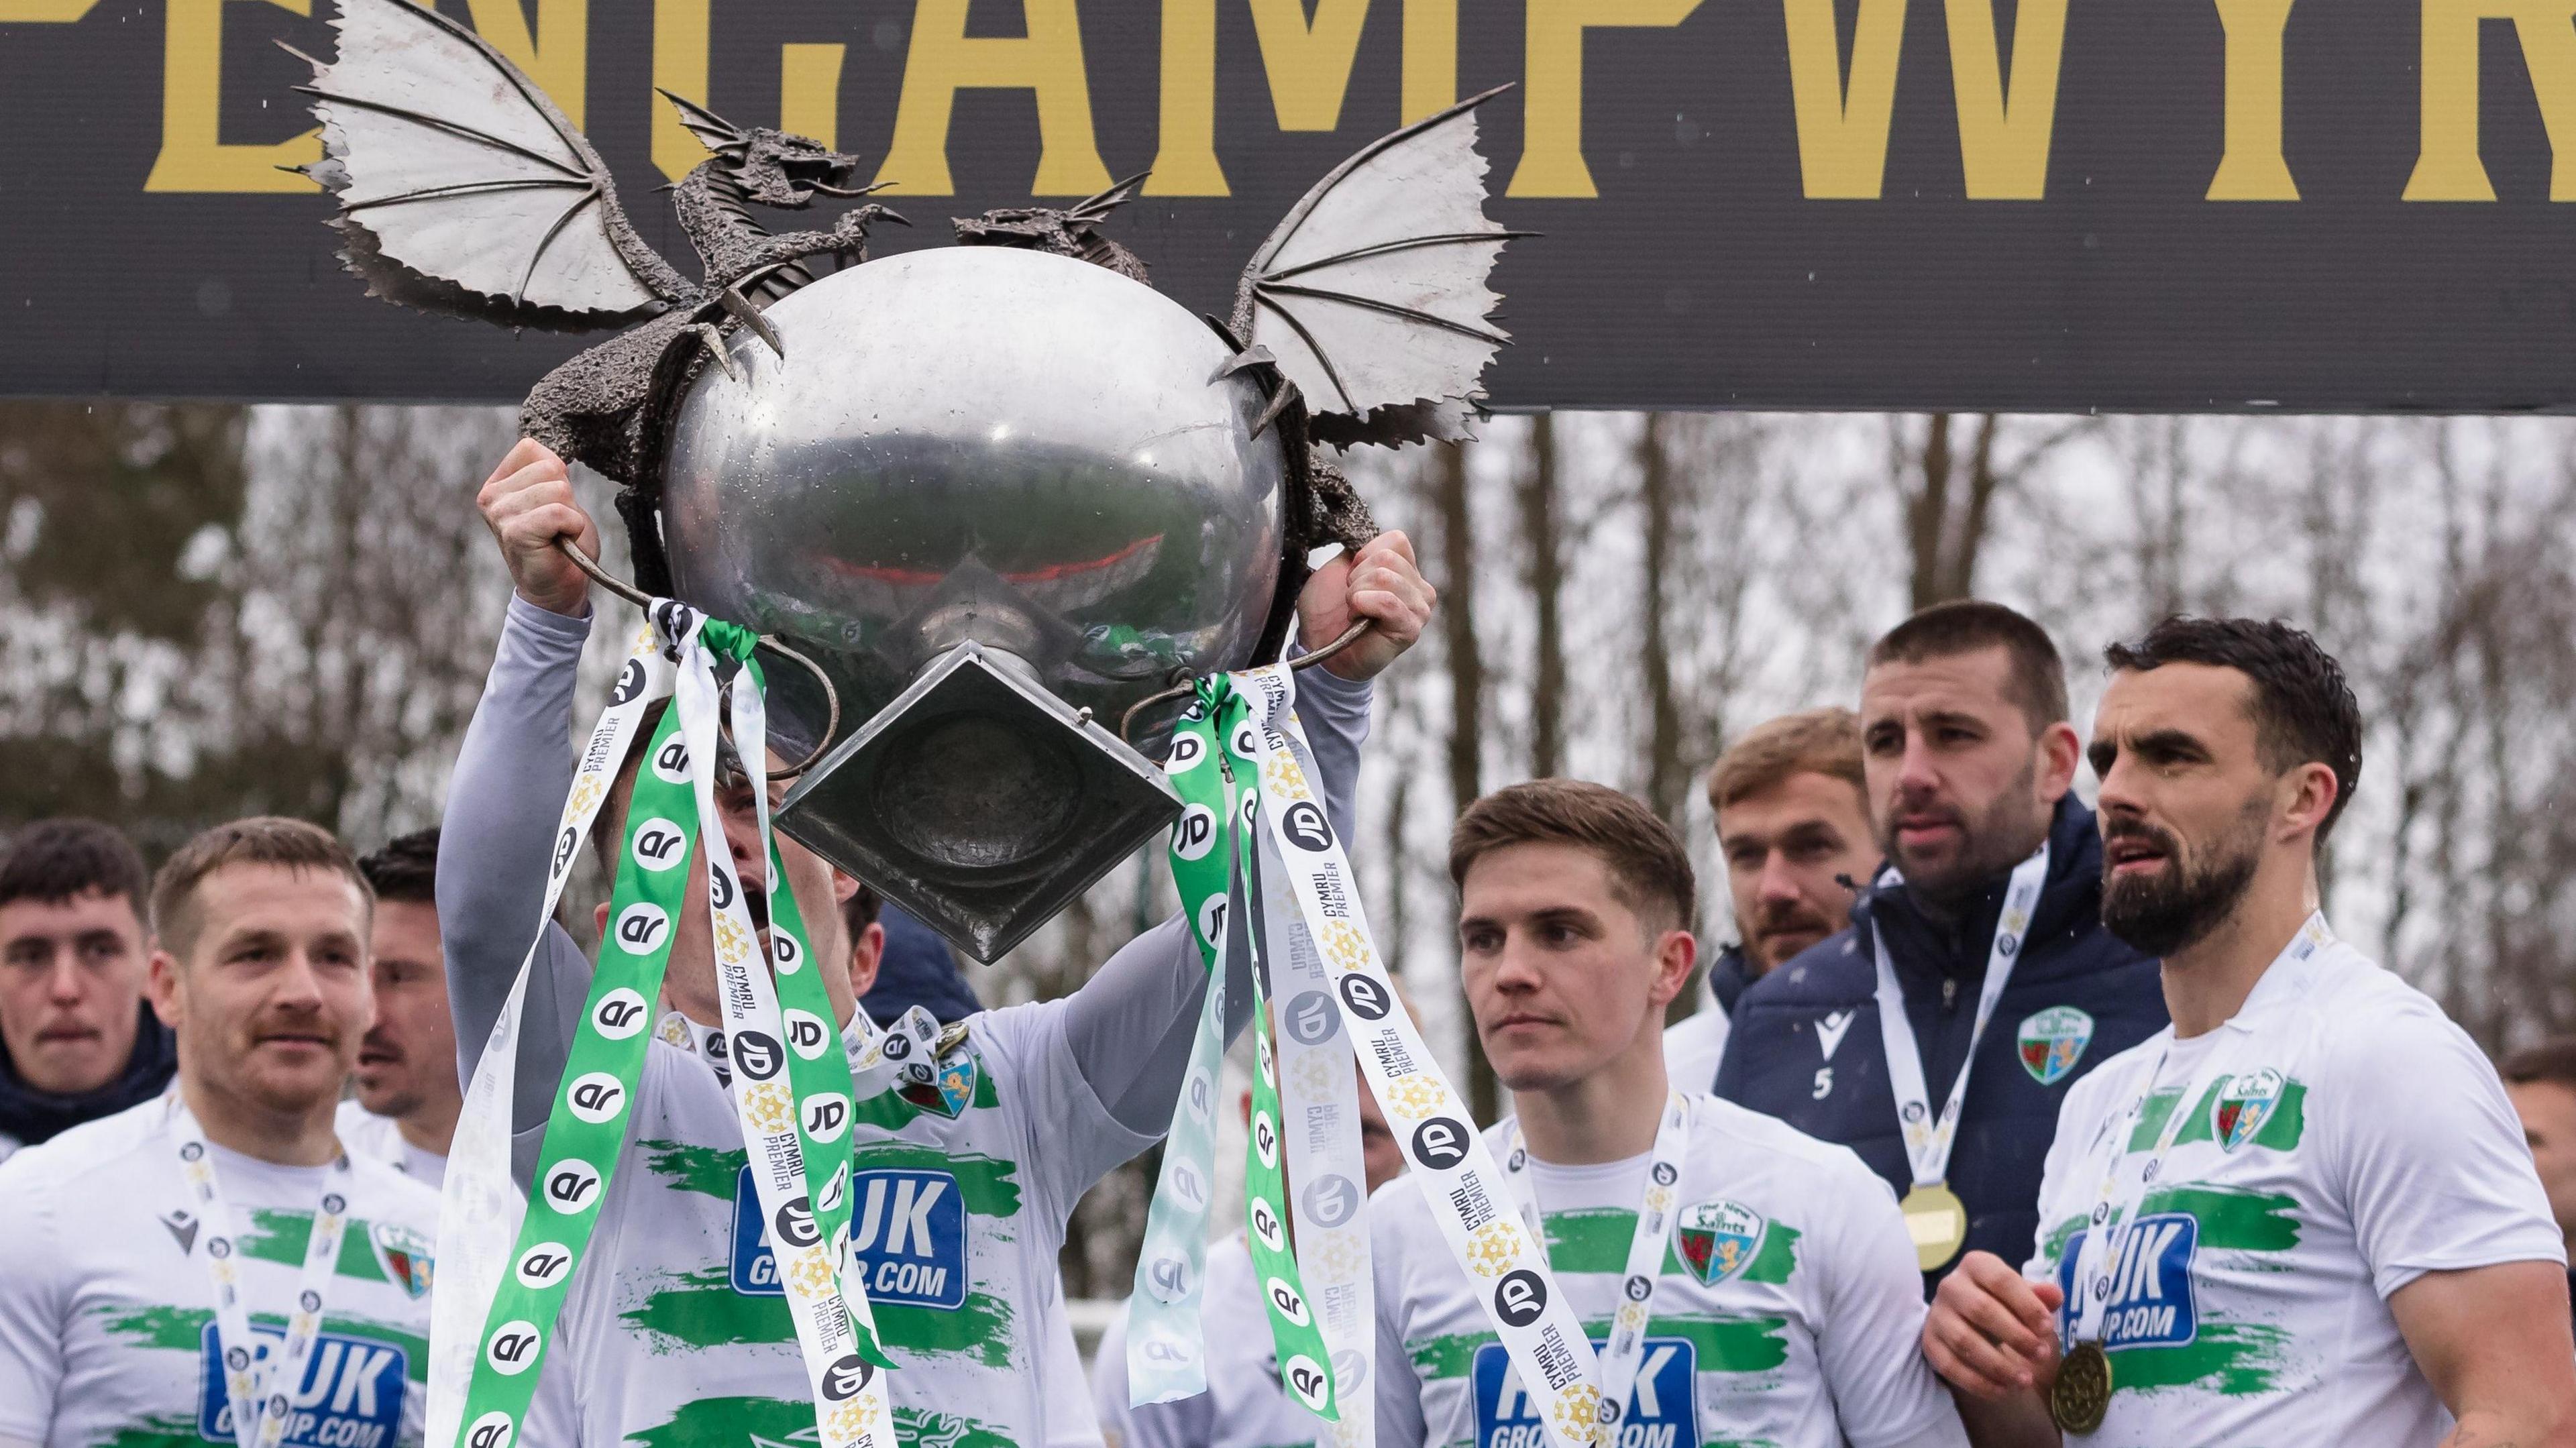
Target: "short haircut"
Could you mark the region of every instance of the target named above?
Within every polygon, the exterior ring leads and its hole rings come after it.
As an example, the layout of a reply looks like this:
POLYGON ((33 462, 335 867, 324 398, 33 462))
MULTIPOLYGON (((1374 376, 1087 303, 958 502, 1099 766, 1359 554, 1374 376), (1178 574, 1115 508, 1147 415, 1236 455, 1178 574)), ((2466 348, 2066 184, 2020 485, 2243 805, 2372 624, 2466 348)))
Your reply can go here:
POLYGON ((437 826, 394 838, 379 850, 358 860, 358 866, 377 900, 435 905, 434 882, 439 835, 437 826))
POLYGON ((0 906, 28 899, 59 906, 92 891, 109 898, 124 897, 140 921, 148 904, 149 876, 141 856, 121 832, 103 823, 85 818, 62 818, 34 823, 19 831, 0 857, 0 906))
POLYGON ((1695 920, 1695 877, 1683 842, 1667 822, 1633 797, 1597 784, 1567 779, 1542 779, 1511 786, 1474 801, 1458 818, 1451 836, 1449 863, 1453 883, 1461 888, 1474 862, 1493 850, 1517 844, 1564 844, 1588 850, 1603 859, 1622 902, 1638 912, 1668 912, 1674 927, 1689 928, 1695 920))
POLYGON ((2576 1036, 2560 1036, 2509 1053, 2498 1065, 2499 1074, 2506 1083, 2515 1085, 2556 1084, 2576 1090, 2576 1036))
POLYGON ((2004 605, 1980 600, 1959 600, 1927 606, 1890 630, 1871 647, 1865 664, 1872 669, 1884 663, 1914 663, 2000 648, 2008 655, 2007 691, 2026 715, 2034 738, 2051 724, 2067 721, 2070 713, 2064 667, 2058 651, 2045 630, 2024 615, 2004 605))
POLYGON ((2262 763, 2276 775, 2313 761, 2327 765, 2337 778, 2338 794, 2315 834, 2320 848, 2356 790, 2362 767, 2362 723, 2358 702, 2339 664, 2308 633, 2280 620, 2171 616, 2157 624, 2135 643, 2113 643, 2103 657, 2113 670, 2144 672, 2177 661, 2229 669, 2245 674, 2252 685, 2251 713, 2262 763))
POLYGON ((850 943, 854 951, 860 938, 868 926, 877 922, 881 908, 881 898, 871 886, 861 881, 850 899, 842 903, 841 908, 850 943))
POLYGON ((1824 707, 1771 719, 1749 731, 1722 755, 1707 777, 1706 790, 1712 809, 1722 810, 1746 798, 1770 790, 1798 773, 1816 773, 1843 781, 1855 789, 1865 813, 1868 796, 1861 729, 1857 715, 1842 707, 1824 707))
POLYGON ((154 877, 151 889, 151 920, 164 948, 183 958, 193 947, 198 925, 194 899, 205 878, 229 865, 278 866, 295 872, 322 871, 339 873, 356 886, 362 899, 372 908, 373 891, 349 850, 330 832, 310 822, 268 815, 237 820, 202 831, 171 856, 154 877))

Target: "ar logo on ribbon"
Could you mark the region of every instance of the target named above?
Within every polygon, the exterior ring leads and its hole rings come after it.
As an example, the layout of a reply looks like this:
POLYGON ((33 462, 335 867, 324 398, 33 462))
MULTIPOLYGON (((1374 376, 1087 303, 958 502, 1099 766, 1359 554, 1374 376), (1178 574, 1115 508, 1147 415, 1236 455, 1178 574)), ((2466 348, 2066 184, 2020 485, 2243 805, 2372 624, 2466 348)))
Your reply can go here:
POLYGON ((1713 1285, 1743 1272, 1756 1255, 1767 1225, 1765 1218, 1747 1206, 1728 1200, 1715 1200, 1686 1207, 1676 1227, 1676 1252, 1703 1285, 1713 1285))
POLYGON ((2070 1006, 2059 1006, 2036 1013, 2021 1022, 2017 1032, 2018 1055, 2027 1073, 2042 1086, 2051 1086, 2066 1077, 2079 1063, 2095 1032, 2095 1021, 2086 1011, 2070 1006))
POLYGON ((2253 1138, 2278 1105, 2287 1084, 2279 1071, 2266 1068, 2233 1076, 2219 1092, 2213 1106, 2212 1132, 2223 1150, 2230 1152, 2253 1138))

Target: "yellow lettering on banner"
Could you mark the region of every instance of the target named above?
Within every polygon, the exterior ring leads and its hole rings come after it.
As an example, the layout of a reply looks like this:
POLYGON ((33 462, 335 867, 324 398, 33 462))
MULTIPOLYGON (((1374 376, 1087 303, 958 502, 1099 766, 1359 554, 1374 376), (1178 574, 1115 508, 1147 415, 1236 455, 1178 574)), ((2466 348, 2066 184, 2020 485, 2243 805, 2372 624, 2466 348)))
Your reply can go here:
POLYGON ((2009 91, 2003 78, 1992 0, 1946 0, 1947 24, 1966 193, 1969 199, 2040 199, 2044 196, 2068 0, 2020 0, 2016 10, 2009 91))
MULTIPOLYGON (((275 144, 228 144, 220 141, 222 28, 224 0, 167 0, 165 27, 162 145, 143 188, 148 192, 300 193, 320 190, 311 178, 277 168, 310 164, 322 158, 319 127, 275 144)), ((268 0, 293 14, 310 15, 310 0, 268 0)))
POLYGON ((2205 199, 2216 201, 2298 200, 2298 193, 2282 151, 2283 75, 2283 35, 2293 0, 2215 0, 2225 35, 2224 152, 2205 199))
POLYGON ((967 38, 968 0, 918 0, 890 151, 879 175, 896 195, 949 195, 955 193, 947 158, 947 139, 956 91, 966 88, 1027 89, 1035 94, 1040 136, 1040 158, 1031 192, 1037 196, 1082 196, 1105 189, 1112 181, 1097 149, 1075 0, 1023 0, 1025 35, 1015 37, 967 38))
POLYGON ((586 99, 587 28, 589 0, 539 0, 537 30, 533 35, 519 0, 469 0, 469 12, 475 32, 516 65, 547 94, 576 129, 584 125, 586 99))
MULTIPOLYGON (((654 0, 652 74, 653 86, 702 105, 707 104, 710 33, 709 0, 654 0)), ((651 99, 651 154, 656 168, 675 183, 708 158, 704 145, 681 124, 676 109, 656 93, 651 99)))
POLYGON ((98 0, 0 0, 0 23, 75 23, 84 17, 98 0))
POLYGON ((1303 0, 1248 0, 1280 130, 1326 132, 1335 130, 1369 7, 1369 0, 1316 0, 1311 24, 1303 0))
POLYGON ((837 113, 839 91, 845 56, 845 45, 835 44, 789 44, 781 46, 781 73, 780 130, 813 138, 827 149, 838 150, 837 113))
POLYGON ((1458 0, 1405 0, 1403 15, 1403 49, 1401 91, 1401 123, 1410 125, 1457 103, 1458 0))
POLYGON ((2497 198, 2479 152, 2479 28, 2482 20, 2509 19, 2513 22, 2540 109, 2552 156, 2550 200, 2576 201, 2576 27, 2570 26, 2576 7, 2570 0, 2423 0, 2421 43, 2421 150, 2402 199, 2409 201, 2493 201, 2497 198))
POLYGON ((1598 192, 1581 150, 1585 31, 1595 28, 1676 27, 1699 7, 1700 0, 1526 0, 1526 82, 1523 151, 1506 194, 1513 197, 1596 197, 1598 192))
POLYGON ((1227 196, 1231 192, 1214 148, 1216 45, 1215 0, 1163 0, 1160 60, 1159 145, 1143 194, 1161 196, 1227 196))
POLYGON ((1859 0, 1846 90, 1833 0, 1783 0, 1804 195, 1811 199, 1876 199, 1880 197, 1907 0, 1859 0))

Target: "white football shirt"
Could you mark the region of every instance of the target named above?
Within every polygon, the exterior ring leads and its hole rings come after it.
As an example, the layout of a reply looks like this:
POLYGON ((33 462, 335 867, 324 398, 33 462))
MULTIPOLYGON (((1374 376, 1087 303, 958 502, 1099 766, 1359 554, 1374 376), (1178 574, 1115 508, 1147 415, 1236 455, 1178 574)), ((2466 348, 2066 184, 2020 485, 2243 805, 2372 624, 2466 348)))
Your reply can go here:
POLYGON ((2026 1276, 2069 1283, 2115 1131, 2143 1092, 2152 1092, 2123 1152, 2149 1153, 2176 1108, 2191 1112, 2139 1210, 2140 1244, 2114 1272, 2105 1325, 2115 1390, 2105 1423, 2086 1443, 2157 1448, 2180 1443, 2261 1443, 2270 1448, 2328 1448, 2437 1443, 2452 1421, 2409 1353, 2385 1299, 2425 1273, 2566 1256, 2516 1120, 2492 1066, 2434 1003, 2340 940, 2304 960, 2275 963, 2225 1026, 2174 1046, 2157 1081, 2147 1081, 2172 1028, 2103 1063, 2067 1094, 2040 1196, 2041 1236, 2026 1276), (2207 1066, 2226 1071, 2185 1104, 2179 1095, 2207 1066))
MULTIPOLYGON (((1705 1095, 1697 1097, 1674 1218, 1633 1393, 1615 1448, 1690 1448, 1756 1442, 1779 1448, 1894 1448, 1894 1444, 1963 1448, 1966 1439, 1950 1400, 1921 1357, 1922 1283, 1913 1248, 1891 1191, 1846 1148, 1816 1141, 1769 1117, 1705 1095)), ((1441 1238, 1417 1183, 1410 1177, 1388 1184, 1372 1201, 1373 1256, 1377 1279, 1379 1440, 1383 1448, 1545 1448, 1543 1428, 1491 1328, 1481 1299, 1441 1238)), ((1599 1345, 1616 1309, 1650 1157, 1594 1166, 1529 1165, 1557 1281, 1599 1345)), ((1509 1148, 1501 1125, 1486 1134, 1498 1158, 1509 1148)))
MULTIPOLYGON (((1237 1234, 1209 1246, 1203 1273, 1202 1318, 1208 1391, 1192 1398, 1131 1408, 1126 1360, 1126 1319, 1123 1313, 1103 1338, 1092 1374, 1101 1425, 1115 1436, 1110 1448, 1311 1448, 1327 1430, 1321 1420, 1287 1395, 1279 1382, 1273 1332, 1244 1236, 1237 1234)), ((1354 1410, 1368 1410, 1364 1395, 1354 1410)))
MULTIPOLYGON (((1007 1448, 1061 1437, 1050 1418, 1048 1310, 1068 1213, 1092 1181, 1151 1142, 1117 1124, 1081 1074, 1065 1041, 1061 1001, 986 1011, 968 1019, 966 1042, 941 1059, 941 1092, 879 1095, 856 1108, 852 1240, 863 1263, 880 1338, 897 1365, 889 1380, 897 1429, 904 1440, 955 1448, 1007 1448)), ((641 1448, 807 1441, 814 1430, 811 1397, 730 1100, 701 1060, 656 1038, 638 1086, 631 1137, 563 1311, 524 1436, 529 1443, 641 1448)))
MULTIPOLYGON (((177 1160, 173 1094, 72 1129, 0 1165, 0 1436, 57 1448, 135 1448, 232 1443, 200 1220, 177 1160)), ((288 1448, 416 1448, 421 1441, 437 1195, 372 1158, 352 1157, 351 1218, 329 1293, 321 1338, 293 1395, 288 1448)), ((213 1146, 211 1156, 235 1220, 243 1289, 255 1335, 271 1347, 280 1342, 327 1169, 277 1166, 213 1146)))
POLYGON ((344 1150, 384 1162, 436 1191, 443 1186, 447 1156, 414 1146, 401 1133, 398 1120, 367 1111, 355 1098, 341 1102, 335 1114, 335 1127, 344 1150))

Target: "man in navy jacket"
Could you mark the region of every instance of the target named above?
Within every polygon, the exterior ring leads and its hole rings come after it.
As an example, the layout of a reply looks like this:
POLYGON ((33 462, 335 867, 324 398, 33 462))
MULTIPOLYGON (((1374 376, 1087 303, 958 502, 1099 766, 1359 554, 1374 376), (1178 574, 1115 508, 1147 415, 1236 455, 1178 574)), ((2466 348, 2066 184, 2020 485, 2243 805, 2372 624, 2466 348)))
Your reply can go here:
POLYGON ((2157 963, 2107 935, 2098 919, 2101 846, 2093 815, 2070 792, 2079 757, 2059 657, 2043 629, 2000 604, 1964 602, 1933 606, 1898 626, 1871 649, 1860 710, 1872 817, 1888 865, 1852 909, 1853 927, 1803 952, 1747 989, 1739 1002, 1715 1093, 1853 1149, 1908 1202, 1930 1289, 1966 1249, 2024 1261, 2032 1247, 2042 1170, 2065 1092, 2088 1069, 2165 1026, 2157 963), (1891 991, 1903 1000, 1906 1039, 1888 1041, 1880 1020, 1882 942, 1891 991), (1902 1092, 1907 1074, 1890 1049, 1919 1058, 1920 1087, 1902 1092), (1980 1003, 1991 975, 2005 978, 1979 1035, 1980 1003), (1948 1108, 1964 1062, 1969 1076, 1953 1116, 1948 1108))

